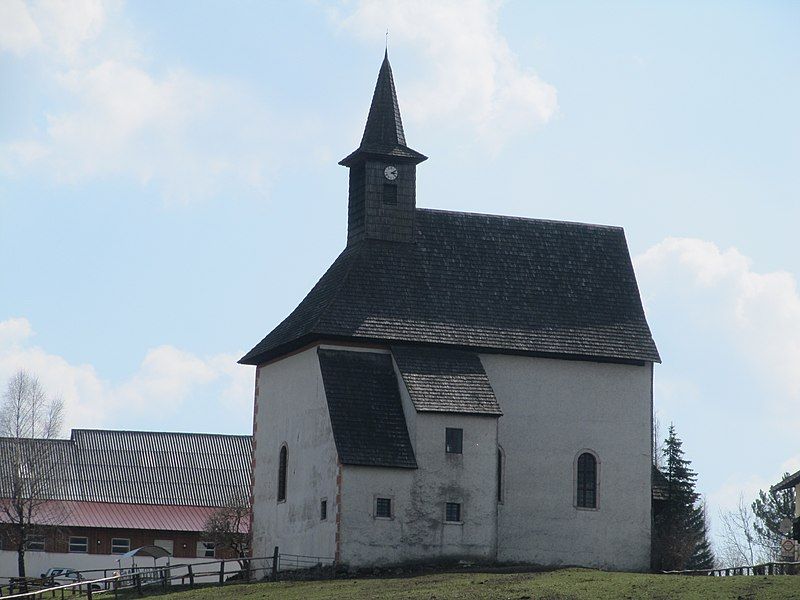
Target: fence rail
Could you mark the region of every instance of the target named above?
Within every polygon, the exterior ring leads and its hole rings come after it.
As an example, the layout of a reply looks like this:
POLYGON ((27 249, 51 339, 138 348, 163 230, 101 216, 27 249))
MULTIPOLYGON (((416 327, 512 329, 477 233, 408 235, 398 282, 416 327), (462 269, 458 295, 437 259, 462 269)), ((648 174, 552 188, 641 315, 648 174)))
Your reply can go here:
POLYGON ((97 569, 76 571, 82 579, 76 582, 64 585, 45 587, 41 579, 28 578, 24 581, 19 578, 11 578, 11 595, 4 596, 0 586, 0 596, 4 599, 25 599, 64 598, 84 595, 88 600, 103 594, 113 594, 115 599, 121 590, 132 590, 139 595, 143 595, 143 588, 156 585, 166 588, 170 586, 193 586, 204 584, 224 585, 228 583, 242 583, 266 579, 278 580, 281 573, 319 567, 329 567, 335 564, 334 558, 279 553, 277 546, 272 556, 264 557, 244 557, 236 559, 221 559, 196 563, 180 563, 167 566, 145 567, 133 567, 122 569, 97 569), (28 587, 15 594, 14 580, 28 587), (39 589, 29 589, 35 586, 39 589))
POLYGON ((800 575, 800 562, 768 562, 763 564, 714 569, 685 570, 679 571, 662 571, 663 574, 693 576, 714 576, 718 577, 735 576, 781 575, 800 575))

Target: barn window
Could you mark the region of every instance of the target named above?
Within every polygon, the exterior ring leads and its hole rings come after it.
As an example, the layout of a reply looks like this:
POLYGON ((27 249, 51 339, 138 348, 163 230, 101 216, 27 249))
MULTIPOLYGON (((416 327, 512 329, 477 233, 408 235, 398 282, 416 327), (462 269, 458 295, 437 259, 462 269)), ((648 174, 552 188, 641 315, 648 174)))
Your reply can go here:
POLYGON ((286 500, 287 471, 288 459, 286 445, 283 445, 280 450, 279 461, 278 484, 277 497, 277 501, 281 502, 286 500))
POLYGON ((322 499, 320 503, 320 519, 323 521, 327 520, 327 499, 322 499))
POLYGON ((445 509, 445 522, 461 522, 461 503, 447 502, 445 509))
POLYGON ((463 429, 457 428, 446 428, 446 453, 457 454, 462 454, 463 442, 463 429))
POLYGON ((589 508, 593 509, 597 508, 597 459, 591 452, 584 452, 578 457, 577 466, 577 495, 576 502, 578 507, 583 508, 589 508))
POLYGON ((375 513, 376 518, 383 518, 392 519, 392 503, 391 498, 383 498, 380 497, 376 498, 375 513))
POLYGON ((111 543, 111 548, 112 554, 124 554, 130 551, 130 539, 126 538, 112 538, 111 543))
POLYGON ((42 535, 27 535, 25 545, 26 550, 31 551, 45 551, 45 537, 42 535))
POLYGON ((88 537, 73 536, 69 536, 69 553, 88 553, 88 537))
POLYGON ((196 548, 196 557, 201 558, 215 558, 215 553, 216 545, 214 542, 202 541, 198 541, 196 548))

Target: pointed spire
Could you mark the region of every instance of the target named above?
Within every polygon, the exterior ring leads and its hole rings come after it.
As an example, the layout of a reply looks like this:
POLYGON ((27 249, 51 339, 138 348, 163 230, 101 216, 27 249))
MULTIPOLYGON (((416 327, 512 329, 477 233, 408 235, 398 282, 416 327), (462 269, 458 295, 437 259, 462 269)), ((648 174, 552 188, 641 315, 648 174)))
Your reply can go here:
POLYGON ((339 163, 348 167, 364 154, 377 155, 386 155, 411 159, 416 163, 421 162, 427 158, 423 155, 409 148, 406 143, 391 67, 389 61, 387 47, 378 76, 364 132, 358 149, 339 163))
POLYGON ((377 80, 367 121, 361 143, 361 147, 376 145, 406 145, 397 97, 387 50, 377 80))

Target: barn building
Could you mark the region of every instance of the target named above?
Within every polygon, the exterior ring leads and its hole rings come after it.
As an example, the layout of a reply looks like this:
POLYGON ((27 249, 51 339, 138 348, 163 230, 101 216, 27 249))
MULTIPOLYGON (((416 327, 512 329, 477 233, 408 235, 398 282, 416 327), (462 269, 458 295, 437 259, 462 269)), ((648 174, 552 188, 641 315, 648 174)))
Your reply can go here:
POLYGON ((339 163, 349 169, 348 231, 344 250, 294 311, 239 361, 256 367, 252 533, 255 556, 269 555, 275 545, 283 552, 332 557, 354 566, 454 559, 584 565, 613 569, 648 570, 651 524, 651 449, 653 364, 660 359, 645 318, 623 230, 617 227, 426 209, 416 207, 416 169, 427 157, 406 145, 390 62, 383 58, 361 144, 339 163))
MULTIPOLYGON (((173 555, 172 563, 198 562, 230 557, 203 536, 206 519, 219 507, 229 505, 233 497, 247 498, 250 486, 251 437, 238 435, 73 429, 70 438, 57 440, 0 438, 0 503, 16 496, 11 488, 20 479, 10 470, 21 464, 23 471, 33 470, 38 473, 38 493, 26 496, 36 498, 32 521, 35 526, 26 539, 26 571, 35 577, 53 567, 76 569, 116 569, 120 555, 141 546, 158 544, 173 555)), ((17 574, 16 530, 9 525, 9 515, 0 510, 0 576, 17 574)))

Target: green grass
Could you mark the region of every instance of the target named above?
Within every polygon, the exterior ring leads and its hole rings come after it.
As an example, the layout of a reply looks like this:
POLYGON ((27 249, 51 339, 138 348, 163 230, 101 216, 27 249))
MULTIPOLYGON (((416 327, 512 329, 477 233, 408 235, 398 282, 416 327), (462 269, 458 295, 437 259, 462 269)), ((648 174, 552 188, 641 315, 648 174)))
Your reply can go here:
POLYGON ((172 600, 221 600, 248 599, 252 600, 403 599, 437 600, 454 599, 474 600, 483 599, 540 600, 626 600, 631 599, 670 600, 779 600, 800 599, 800 576, 718 577, 695 577, 602 572, 585 569, 567 569, 546 573, 444 573, 414 577, 386 579, 348 579, 325 581, 265 583, 206 588, 169 593, 157 597, 172 600))

